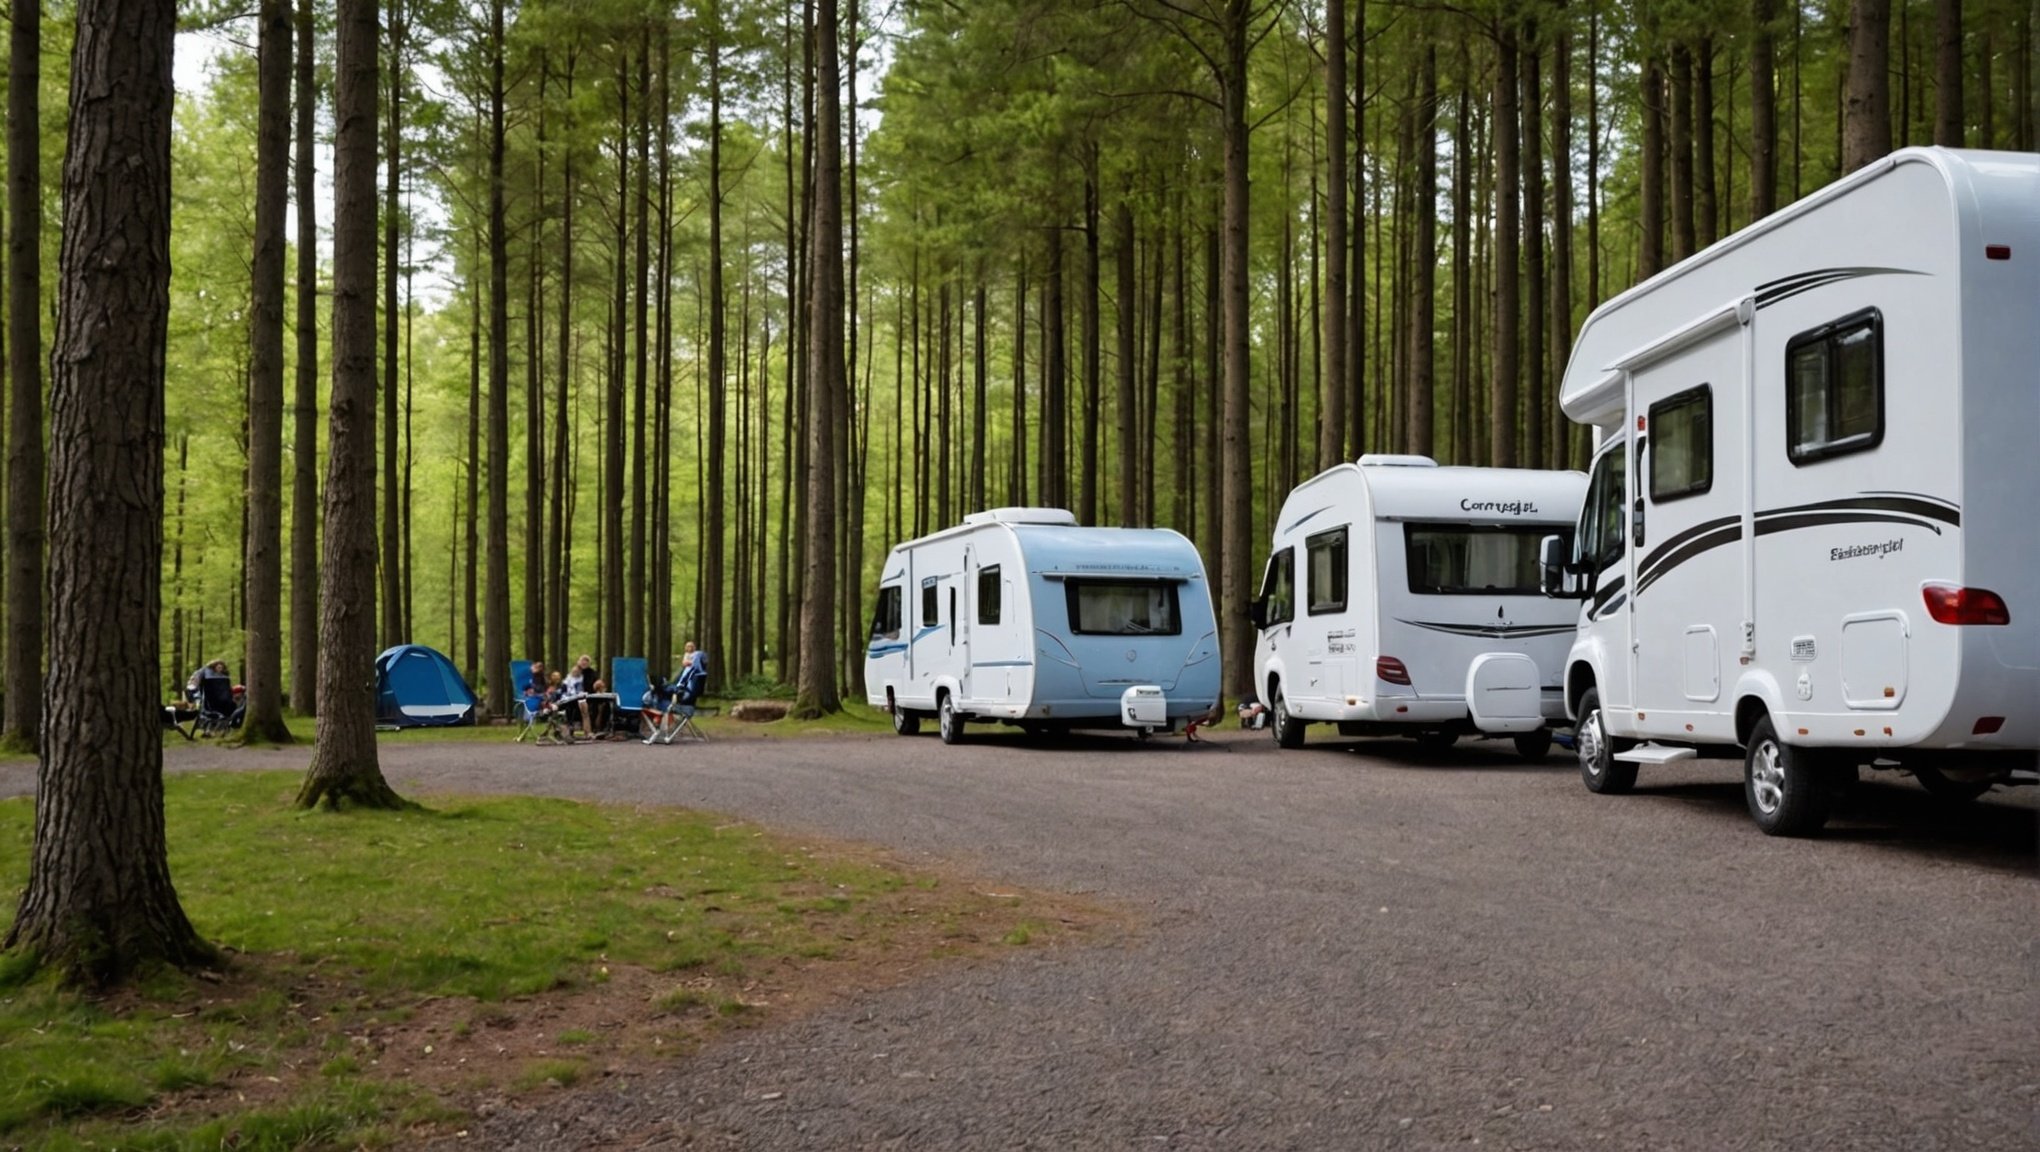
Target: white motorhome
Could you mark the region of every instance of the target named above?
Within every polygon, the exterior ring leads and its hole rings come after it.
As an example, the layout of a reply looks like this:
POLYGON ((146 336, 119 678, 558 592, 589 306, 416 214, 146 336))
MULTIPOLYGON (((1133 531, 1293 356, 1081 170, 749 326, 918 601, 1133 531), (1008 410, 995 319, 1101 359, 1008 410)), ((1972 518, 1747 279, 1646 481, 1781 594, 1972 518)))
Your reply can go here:
POLYGON ((1931 792, 1975 796, 1995 783, 2024 778, 2040 745, 2040 360, 2040 155, 1907 148, 1729 237, 1600 306, 1582 329, 1561 387, 1565 414, 1598 430, 1588 501, 1574 539, 1546 544, 1546 587, 1583 599, 1564 684, 1584 780, 1595 793, 1628 791, 1640 767, 1706 754, 1742 757, 1749 812, 1768 834, 1809 833, 1825 821, 1831 797, 1866 764, 1909 768, 1931 792))
POLYGON ((1511 734, 1526 758, 1542 758, 1552 741, 1548 723, 1565 719, 1560 680, 1577 613, 1573 605, 1544 597, 1539 586, 1539 546, 1548 534, 1569 535, 1584 498, 1587 477, 1579 472, 1439 466, 1424 456, 1369 456, 1333 467, 1298 486, 1282 505, 1253 616, 1258 630, 1254 656, 1254 684, 1278 745, 1299 747, 1309 722, 1335 722, 1343 735, 1408 735, 1437 748, 1476 731, 1511 734))
POLYGON ((962 525, 896 545, 883 563, 865 664, 867 702, 890 712, 896 732, 914 735, 924 716, 935 716, 944 743, 957 743, 971 719, 1016 724, 1031 732, 1119 726, 1143 733, 1171 729, 1215 711, 1220 693, 1220 656, 1208 584, 1200 555, 1187 539, 1172 530, 1084 527, 1062 509, 1002 508, 968 515, 962 525))

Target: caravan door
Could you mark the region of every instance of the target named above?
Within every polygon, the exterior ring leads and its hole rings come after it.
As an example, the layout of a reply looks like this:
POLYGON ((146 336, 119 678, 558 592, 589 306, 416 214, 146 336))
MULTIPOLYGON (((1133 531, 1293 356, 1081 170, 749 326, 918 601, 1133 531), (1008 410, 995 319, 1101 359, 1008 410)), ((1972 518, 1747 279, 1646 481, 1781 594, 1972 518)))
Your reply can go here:
POLYGON ((977 551, 974 545, 965 544, 961 575, 950 590, 949 601, 951 632, 956 649, 955 663, 959 699, 968 701, 974 698, 972 674, 971 639, 970 623, 972 614, 971 598, 976 586, 977 551))
POLYGON ((1603 445, 1593 465, 1587 498, 1576 539, 1577 567, 1587 580, 1590 593, 1583 606, 1580 634, 1595 670, 1605 724, 1627 730, 1631 707, 1631 657, 1629 641, 1628 532, 1629 509, 1627 484, 1629 437, 1619 435, 1603 445))

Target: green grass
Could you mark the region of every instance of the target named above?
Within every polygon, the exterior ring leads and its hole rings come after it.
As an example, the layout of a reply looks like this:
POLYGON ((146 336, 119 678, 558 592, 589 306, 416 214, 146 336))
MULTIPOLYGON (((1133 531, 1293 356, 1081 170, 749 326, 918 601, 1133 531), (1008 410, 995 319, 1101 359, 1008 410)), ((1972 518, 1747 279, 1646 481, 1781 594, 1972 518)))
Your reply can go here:
MULTIPOLYGON (((274 1147, 389 1141, 401 1113, 438 1104, 431 1092, 375 1069, 360 1035, 403 1025, 441 1000, 463 1001, 437 1035, 441 1045, 503 1025, 522 997, 571 997, 603 985, 616 965, 719 983, 837 955, 845 938, 884 939, 894 926, 932 921, 931 879, 826 859, 750 827, 684 811, 608 807, 539 798, 440 799, 430 811, 301 813, 288 806, 299 776, 273 773, 175 774, 164 781, 171 870, 186 910, 203 935, 239 955, 224 983, 159 973, 137 990, 102 1002, 0 972, 0 1146, 70 1148, 118 1134, 123 1148, 274 1147), (281 1083, 247 1106, 235 1104, 236 1084, 281 1083)), ((0 885, 12 893, 24 883, 34 815, 30 799, 0 800, 0 885)), ((709 1019, 748 1011, 722 987, 699 993, 681 988, 653 1001, 659 1010, 709 1019)), ((554 1061, 513 1072, 518 1086, 569 1085, 584 1071, 581 1060, 554 1061)), ((587 1051, 616 1041, 579 1028, 554 1031, 557 1044, 587 1051)), ((0 933, 13 916, 13 900, 0 901, 0 933)), ((1013 912, 991 938, 1019 922, 1013 912)))

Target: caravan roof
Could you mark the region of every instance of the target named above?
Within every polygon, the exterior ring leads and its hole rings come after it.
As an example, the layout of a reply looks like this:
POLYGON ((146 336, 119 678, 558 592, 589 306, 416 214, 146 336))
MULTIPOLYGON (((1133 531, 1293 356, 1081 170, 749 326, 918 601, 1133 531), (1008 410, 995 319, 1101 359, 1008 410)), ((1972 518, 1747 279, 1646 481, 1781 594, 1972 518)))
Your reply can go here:
POLYGON ((1285 505, 1298 513, 1278 527, 1284 534, 1321 512, 1309 502, 1310 489, 1346 476, 1358 476, 1367 487, 1377 519, 1488 523, 1525 521, 1570 524, 1577 516, 1585 485, 1585 474, 1575 471, 1413 465, 1420 458, 1398 457, 1382 464, 1365 457, 1357 464, 1339 464, 1300 486, 1285 505))

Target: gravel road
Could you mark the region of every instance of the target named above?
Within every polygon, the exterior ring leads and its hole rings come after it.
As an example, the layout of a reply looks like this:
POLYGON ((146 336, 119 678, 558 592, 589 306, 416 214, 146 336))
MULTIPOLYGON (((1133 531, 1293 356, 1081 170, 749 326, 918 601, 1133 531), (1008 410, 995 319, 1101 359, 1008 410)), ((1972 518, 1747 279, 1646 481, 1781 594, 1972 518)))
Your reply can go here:
MULTIPOLYGON (((713 808, 782 828, 871 841, 1016 883, 1086 893, 1130 910, 1139 926, 1124 945, 1062 948, 934 971, 927 979, 795 1020, 736 1033, 686 1060, 493 1113, 461 1142, 469 1147, 1036 1148, 2040 1148, 2040 799, 2029 789, 1950 809, 1905 780, 1866 782, 1820 840, 1766 839, 1743 812, 1739 765, 1690 762, 1646 771, 1636 796, 1592 797, 1566 758, 1526 767, 1497 743, 1426 756, 1406 742, 1330 743, 1279 754, 1263 734, 1232 733, 1205 744, 1100 739, 1037 747, 999 736, 952 749, 929 737, 727 741, 676 748, 414 744, 386 749, 385 768, 402 791, 517 791, 713 808)), ((248 753, 236 762, 301 766, 304 753, 248 753)), ((217 760, 219 752, 175 748, 172 768, 217 760)), ((0 770, 0 794, 28 787, 16 768, 0 770)))

